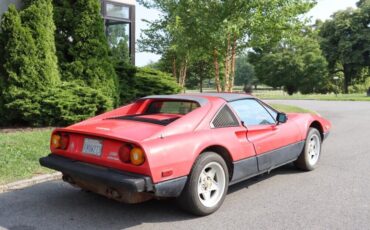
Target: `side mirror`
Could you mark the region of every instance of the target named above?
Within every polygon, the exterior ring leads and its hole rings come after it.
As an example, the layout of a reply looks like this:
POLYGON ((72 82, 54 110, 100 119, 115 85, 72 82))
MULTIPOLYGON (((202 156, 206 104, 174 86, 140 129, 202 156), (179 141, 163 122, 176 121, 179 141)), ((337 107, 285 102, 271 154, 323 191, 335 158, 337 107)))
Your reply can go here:
POLYGON ((278 113, 277 118, 277 124, 284 123, 286 123, 288 119, 287 115, 284 113, 278 113))

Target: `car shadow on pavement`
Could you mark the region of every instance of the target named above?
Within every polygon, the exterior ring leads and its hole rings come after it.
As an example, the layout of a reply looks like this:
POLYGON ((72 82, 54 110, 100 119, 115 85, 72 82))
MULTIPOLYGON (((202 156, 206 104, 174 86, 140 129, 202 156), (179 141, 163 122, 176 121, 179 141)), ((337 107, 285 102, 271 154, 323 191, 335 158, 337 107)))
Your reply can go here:
MULTIPOLYGON (((173 223, 198 218, 179 209, 173 200, 154 200, 139 204, 130 205, 117 202, 93 193, 86 192, 71 186, 61 181, 53 181, 40 184, 21 190, 0 194, 0 227, 12 230, 55 229, 108 229, 121 229, 148 224, 166 222, 173 223)), ((272 177, 284 174, 293 174, 301 172, 292 165, 287 165, 274 170, 269 174, 258 176, 232 186, 229 189, 229 193, 237 192, 259 182, 272 177)))
POLYGON ((154 200, 139 204, 130 205, 121 203, 111 200, 99 195, 83 191, 73 187, 61 181, 54 181, 40 184, 21 190, 0 194, 0 229, 4 228, 9 230, 58 229, 67 229, 71 230, 76 229, 124 229, 145 223, 174 222, 190 219, 194 219, 195 217, 179 209, 172 200, 154 200))

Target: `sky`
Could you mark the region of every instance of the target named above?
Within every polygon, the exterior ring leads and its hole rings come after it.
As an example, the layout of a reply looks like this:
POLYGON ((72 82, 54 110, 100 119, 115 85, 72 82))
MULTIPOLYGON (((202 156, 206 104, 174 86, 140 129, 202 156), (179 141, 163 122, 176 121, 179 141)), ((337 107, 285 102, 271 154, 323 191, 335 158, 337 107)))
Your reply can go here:
MULTIPOLYGON (((307 13, 307 17, 311 17, 314 22, 317 19, 325 20, 330 18, 333 13, 339 10, 344 10, 349 7, 356 7, 356 2, 359 0, 318 0, 317 5, 307 13)), ((137 4, 136 9, 136 28, 137 38, 139 38, 142 30, 146 28, 147 24, 141 20, 144 19, 151 21, 158 18, 159 12, 155 10, 147 9, 141 5, 137 4)), ((144 66, 152 62, 158 61, 161 56, 150 53, 142 52, 136 52, 136 66, 144 66)))

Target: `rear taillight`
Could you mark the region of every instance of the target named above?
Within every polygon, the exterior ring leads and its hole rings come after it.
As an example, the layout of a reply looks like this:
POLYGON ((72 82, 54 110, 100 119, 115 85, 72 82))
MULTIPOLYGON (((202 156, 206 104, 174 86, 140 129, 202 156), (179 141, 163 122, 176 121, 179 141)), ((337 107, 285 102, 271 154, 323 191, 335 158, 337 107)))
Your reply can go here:
POLYGON ((56 149, 60 148, 61 140, 61 136, 58 134, 53 134, 51 138, 51 147, 56 149))
POLYGON ((56 149, 60 149, 64 150, 68 148, 69 142, 69 135, 67 134, 53 134, 51 138, 51 143, 50 143, 52 148, 56 149))
POLYGON ((124 144, 119 150, 119 157, 122 162, 126 163, 130 163, 130 157, 131 147, 132 149, 131 145, 127 144, 124 144))
POLYGON ((62 134, 61 137, 61 149, 65 150, 66 149, 68 148, 69 142, 69 135, 67 134, 62 134))
POLYGON ((136 146, 129 144, 124 144, 119 150, 119 157, 122 162, 126 163, 130 163, 134 165, 138 166, 144 163, 145 161, 145 155, 143 149, 137 146, 136 146))

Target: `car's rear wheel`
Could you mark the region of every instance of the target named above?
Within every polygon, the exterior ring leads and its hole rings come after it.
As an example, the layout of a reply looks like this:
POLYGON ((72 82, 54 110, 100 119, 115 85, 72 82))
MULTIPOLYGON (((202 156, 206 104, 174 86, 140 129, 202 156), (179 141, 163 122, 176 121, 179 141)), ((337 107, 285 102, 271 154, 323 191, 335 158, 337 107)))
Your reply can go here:
POLYGON ((182 208, 196 215, 200 215, 202 216, 210 214, 216 211, 222 204, 225 198, 227 192, 229 180, 228 168, 223 158, 219 155, 213 152, 205 152, 199 156, 194 165, 185 187, 182 193, 178 199, 178 202, 182 208))
POLYGON ((298 159, 294 162, 297 167, 303 170, 310 171, 315 169, 316 168, 320 158, 321 152, 321 147, 322 141, 320 133, 317 129, 313 128, 310 128, 308 132, 304 149, 298 159))

